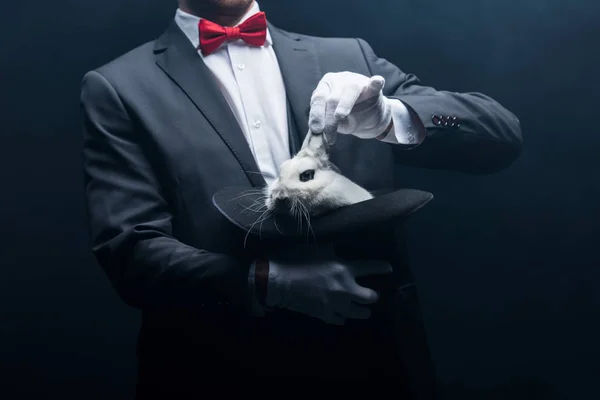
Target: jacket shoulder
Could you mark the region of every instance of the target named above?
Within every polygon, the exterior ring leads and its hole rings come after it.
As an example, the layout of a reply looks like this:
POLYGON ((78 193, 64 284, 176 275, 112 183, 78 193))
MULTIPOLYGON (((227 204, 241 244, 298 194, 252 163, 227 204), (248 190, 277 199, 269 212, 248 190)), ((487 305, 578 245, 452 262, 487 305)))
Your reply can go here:
POLYGON ((110 82, 132 79, 134 77, 150 65, 154 65, 154 48, 155 40, 145 43, 97 67, 87 71, 84 75, 84 77, 92 73, 97 73, 101 75, 110 82))

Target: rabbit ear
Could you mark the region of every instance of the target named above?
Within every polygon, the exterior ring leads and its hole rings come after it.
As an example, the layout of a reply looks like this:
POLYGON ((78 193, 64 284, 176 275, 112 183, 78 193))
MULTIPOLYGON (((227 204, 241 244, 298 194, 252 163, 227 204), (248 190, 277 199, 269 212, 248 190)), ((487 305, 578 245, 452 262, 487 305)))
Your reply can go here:
POLYGON ((328 144, 327 138, 323 134, 315 135, 309 131, 306 136, 303 143, 301 150, 305 150, 310 152, 316 157, 324 161, 328 161, 328 156, 327 152, 328 144))
POLYGON ((302 144, 301 149, 302 150, 310 149, 313 150, 322 144, 322 142, 319 138, 320 135, 313 135, 311 131, 309 131, 306 135, 302 144))
POLYGON ((333 132, 331 133, 326 133, 328 134, 323 133, 325 143, 327 147, 328 147, 332 146, 335 142, 338 134, 333 132))

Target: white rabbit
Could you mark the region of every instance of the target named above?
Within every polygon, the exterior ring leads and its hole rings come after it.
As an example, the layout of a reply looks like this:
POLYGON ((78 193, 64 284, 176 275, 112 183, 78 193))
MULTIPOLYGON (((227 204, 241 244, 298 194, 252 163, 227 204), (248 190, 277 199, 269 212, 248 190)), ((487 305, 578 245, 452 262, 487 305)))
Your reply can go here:
POLYGON ((266 206, 270 212, 289 214, 296 216, 314 216, 336 208, 372 199, 373 197, 368 191, 342 175, 335 165, 330 162, 326 151, 327 143, 322 135, 312 135, 309 131, 300 150, 293 158, 281 163, 279 177, 265 188, 266 206))

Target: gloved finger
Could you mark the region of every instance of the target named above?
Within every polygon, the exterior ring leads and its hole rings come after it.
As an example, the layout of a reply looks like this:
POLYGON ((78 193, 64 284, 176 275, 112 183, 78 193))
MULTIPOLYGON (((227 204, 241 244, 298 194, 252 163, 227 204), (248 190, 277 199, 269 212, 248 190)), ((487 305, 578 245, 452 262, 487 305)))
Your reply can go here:
POLYGON ((367 305, 375 303, 379 300, 379 294, 373 290, 356 284, 354 284, 352 290, 349 294, 350 300, 353 302, 364 305, 367 305))
POLYGON ((393 270, 391 265, 389 262, 381 260, 363 260, 351 263, 351 269, 355 277, 360 277, 374 275, 383 275, 391 273, 393 270))
POLYGON ((327 100, 330 96, 330 87, 329 83, 325 81, 321 81, 313 93, 311 99, 309 117, 309 127, 311 132, 319 134, 324 132, 325 127, 325 123, 327 100))
POLYGON ((311 105, 309 117, 309 127, 310 131, 316 134, 322 134, 325 128, 326 97, 316 97, 311 101, 311 105))
POLYGON ((370 78, 368 84, 364 88, 357 102, 361 102, 368 99, 379 96, 380 93, 385 85, 385 79, 381 76, 376 75, 370 78))
POLYGON ((330 85, 331 87, 329 95, 326 101, 325 124, 324 133, 328 135, 336 133, 340 121, 336 118, 335 114, 340 102, 343 97, 345 89, 345 85, 343 85, 339 82, 334 82, 330 85))
POLYGON ((325 116, 325 120, 323 133, 327 135, 334 134, 337 132, 337 128, 339 124, 335 117, 335 111, 337 107, 338 102, 338 98, 332 95, 329 99, 327 99, 326 105, 325 116))
POLYGON ((371 318, 371 309, 367 307, 356 304, 350 303, 344 313, 347 318, 354 319, 360 319, 365 320, 371 318))
POLYGON ((359 86, 351 85, 344 89, 340 96, 340 100, 334 113, 334 118, 339 121, 345 118, 350 114, 360 95, 362 90, 359 86))

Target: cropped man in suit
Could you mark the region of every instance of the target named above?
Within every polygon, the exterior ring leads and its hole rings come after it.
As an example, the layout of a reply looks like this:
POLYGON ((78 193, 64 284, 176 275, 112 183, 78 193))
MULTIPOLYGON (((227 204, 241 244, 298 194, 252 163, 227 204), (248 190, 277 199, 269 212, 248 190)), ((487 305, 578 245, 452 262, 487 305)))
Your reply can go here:
MULTIPOLYGON (((262 385, 258 377, 297 376, 344 379, 401 378, 407 389, 406 398, 434 398, 434 381, 425 339, 414 345, 416 356, 397 370, 393 361, 378 363, 386 355, 360 356, 337 339, 347 320, 369 318, 369 306, 377 301, 378 293, 355 283, 358 274, 384 274, 390 266, 368 261, 359 266, 307 258, 297 262, 261 259, 243 249, 243 236, 212 206, 212 195, 225 186, 261 187, 275 179, 280 164, 294 154, 309 128, 316 133, 340 131, 331 156, 344 175, 371 191, 393 189, 395 164, 487 174, 507 167, 521 152, 521 133, 518 118, 489 97, 479 93, 454 93, 422 85, 417 77, 378 57, 365 40, 319 38, 287 32, 268 23, 255 0, 180 0, 173 22, 161 36, 84 75, 81 99, 84 118, 86 195, 94 253, 123 301, 143 312, 138 348, 139 370, 137 398, 192 398, 213 385, 233 385, 241 379, 252 378, 246 382, 262 385), (281 310, 270 315, 265 309, 281 310)), ((415 330, 423 340, 415 291, 402 295, 415 318, 415 330)), ((270 386, 256 386, 261 392, 270 386)))

